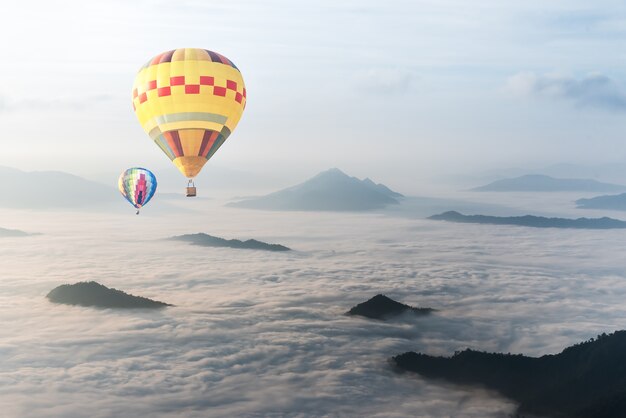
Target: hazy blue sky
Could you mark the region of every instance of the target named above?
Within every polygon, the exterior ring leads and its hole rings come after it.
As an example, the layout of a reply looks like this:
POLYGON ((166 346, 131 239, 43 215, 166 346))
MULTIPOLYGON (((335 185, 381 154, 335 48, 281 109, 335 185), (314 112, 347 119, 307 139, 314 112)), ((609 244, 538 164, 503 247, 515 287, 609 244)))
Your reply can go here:
POLYGON ((180 47, 200 47, 215 50, 232 59, 242 71, 249 91, 248 105, 237 130, 210 163, 233 168, 315 171, 336 166, 358 176, 386 174, 382 180, 434 171, 460 171, 514 165, 531 165, 565 162, 589 163, 626 161, 626 148, 623 131, 626 126, 626 5, 619 1, 534 1, 468 0, 300 2, 288 1, 121 1, 89 2, 72 0, 49 2, 22 1, 3 5, 0 80, 0 118, 3 128, 0 164, 26 169, 59 169, 76 173, 117 172, 131 165, 167 167, 168 160, 141 129, 131 109, 130 92, 136 71, 149 58, 162 51, 180 47))

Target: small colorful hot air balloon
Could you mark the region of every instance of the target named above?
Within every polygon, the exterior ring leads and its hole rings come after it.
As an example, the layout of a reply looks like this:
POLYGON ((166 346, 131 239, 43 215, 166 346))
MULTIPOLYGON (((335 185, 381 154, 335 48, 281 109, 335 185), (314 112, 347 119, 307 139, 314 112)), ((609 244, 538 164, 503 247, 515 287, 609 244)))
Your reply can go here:
POLYGON ((187 196, 195 196, 195 188, 193 179, 229 136, 238 124, 246 104, 246 90, 242 76, 237 67, 227 58, 220 54, 208 50, 192 48, 184 48, 165 52, 148 61, 140 70, 135 79, 132 94, 133 108, 140 123, 145 131, 188 180, 187 196))
POLYGON ((157 187, 157 182, 156 178, 152 172, 144 168, 136 167, 125 170, 120 176, 118 182, 119 190, 129 203, 134 206, 137 210, 136 214, 138 215, 141 208, 147 204, 153 196, 157 187))

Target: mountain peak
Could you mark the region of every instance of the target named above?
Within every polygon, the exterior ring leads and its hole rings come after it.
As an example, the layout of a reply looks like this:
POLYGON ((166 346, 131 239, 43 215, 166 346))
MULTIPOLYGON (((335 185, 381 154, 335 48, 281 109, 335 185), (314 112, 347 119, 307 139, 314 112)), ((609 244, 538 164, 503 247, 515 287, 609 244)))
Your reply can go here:
POLYGON ((332 211, 360 211, 384 208, 386 205, 399 203, 397 199, 404 196, 391 190, 384 185, 375 183, 369 179, 363 180, 348 175, 337 168, 330 168, 299 184, 258 198, 252 198, 228 204, 232 206, 257 209, 276 210, 332 211))
POLYGON ((327 170, 322 171, 313 177, 314 178, 323 178, 327 177, 334 178, 350 178, 350 176, 349 176, 341 170, 337 168, 331 168, 327 170))
POLYGON ((368 300, 353 307, 346 313, 349 315, 355 315, 362 316, 374 319, 385 319, 390 317, 399 315, 407 311, 417 314, 427 314, 433 311, 429 308, 417 308, 406 305, 396 301, 382 294, 377 294, 377 295, 368 300))

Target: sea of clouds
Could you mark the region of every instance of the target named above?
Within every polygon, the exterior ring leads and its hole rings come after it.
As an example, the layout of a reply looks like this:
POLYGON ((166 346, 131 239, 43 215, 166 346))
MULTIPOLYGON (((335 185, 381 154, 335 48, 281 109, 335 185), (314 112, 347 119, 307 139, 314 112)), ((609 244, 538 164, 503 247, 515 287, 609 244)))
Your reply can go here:
POLYGON ((514 411, 515 404, 491 392, 422 379, 418 375, 396 372, 388 361, 391 356, 410 350, 447 355, 464 348, 538 355, 560 352, 564 347, 602 333, 626 328, 626 256, 626 235, 621 230, 583 231, 449 223, 370 214, 264 212, 230 208, 206 200, 195 204, 194 212, 151 213, 149 206, 137 217, 129 206, 128 216, 87 213, 1 211, 2 226, 43 233, 37 236, 0 239, 0 406, 5 417, 204 417, 263 416, 506 417, 514 411), (57 285, 88 280, 176 305, 159 311, 109 310, 51 304, 44 296, 57 285), (407 316, 384 322, 343 315, 349 308, 381 292, 404 303, 439 309, 428 317, 407 316), (170 236, 201 231, 226 238, 255 239, 286 245, 295 250, 287 253, 200 247, 162 239, 170 236))

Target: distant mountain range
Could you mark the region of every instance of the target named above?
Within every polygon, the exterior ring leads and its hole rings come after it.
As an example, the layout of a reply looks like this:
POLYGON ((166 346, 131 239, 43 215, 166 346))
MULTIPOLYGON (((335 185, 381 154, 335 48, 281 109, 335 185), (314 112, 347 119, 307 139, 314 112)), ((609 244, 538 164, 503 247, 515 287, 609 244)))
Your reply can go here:
POLYGON ((347 175, 338 169, 334 168, 320 173, 314 177, 298 185, 263 196, 244 199, 236 202, 229 203, 228 206, 253 209, 297 211, 364 211, 383 208, 388 205, 399 203, 398 199, 404 197, 399 193, 393 191, 384 185, 375 183, 368 178, 361 180, 347 175))
POLYGON ((441 214, 431 216, 427 219, 463 223, 472 223, 502 225, 512 225, 541 228, 563 228, 586 229, 615 229, 626 228, 626 222, 608 217, 598 218, 580 218, 576 219, 558 218, 551 218, 528 215, 511 217, 505 217, 478 215, 464 215, 455 211, 449 211, 441 214))
POLYGON ((626 191, 626 186, 600 182, 590 179, 567 179, 555 178, 544 175, 525 175, 520 177, 498 180, 483 186, 477 187, 470 190, 477 191, 510 192, 611 192, 626 191))
POLYGON ((555 355, 547 355, 537 358, 520 355, 481 352, 469 350, 458 352, 451 357, 436 357, 414 352, 408 352, 394 357, 393 360, 400 369, 415 372, 427 378, 444 379, 451 382, 466 385, 477 385, 494 390, 519 403, 518 414, 523 415, 577 418, 617 418, 625 416, 626 406, 626 331, 618 331, 610 335, 604 334, 588 341, 569 347, 555 355))
POLYGON ((80 282, 72 285, 68 284, 62 285, 57 287, 48 293, 47 297, 51 302, 63 304, 97 307, 108 308, 146 308, 151 309, 172 306, 166 303, 128 294, 122 291, 104 286, 96 282, 92 281, 90 282, 80 282))
POLYGON ((91 207, 115 202, 119 202, 118 191, 113 187, 90 181, 71 174, 55 171, 44 171, 26 172, 6 167, 0 167, 0 207, 9 208, 27 208, 31 209, 56 208, 78 208, 91 207))
POLYGON ((33 234, 29 233, 19 230, 12 229, 0 228, 0 237, 23 237, 33 235, 39 235, 37 234, 33 234))
POLYGON ((609 195, 599 196, 591 198, 585 198, 576 200, 576 204, 578 208, 589 209, 619 210, 622 211, 626 210, 626 192, 618 195, 609 195))
POLYGON ((174 240, 188 242, 195 245, 210 247, 221 247, 243 249, 249 249, 271 251, 290 251, 290 248, 284 246, 279 244, 270 244, 253 239, 250 239, 243 241, 236 239, 232 239, 228 240, 202 233, 197 233, 171 237, 170 240, 174 240))
POLYGON ((434 311, 430 308, 416 308, 396 301, 382 294, 378 294, 367 301, 359 304, 350 309, 346 314, 349 315, 355 315, 375 319, 387 319, 407 312, 411 312, 418 315, 425 315, 434 311))
POLYGON ((512 167, 501 169, 491 169, 480 173, 470 174, 466 174, 465 177, 474 178, 478 181, 487 181, 500 178, 516 177, 524 175, 529 173, 540 174, 558 178, 584 178, 613 183, 621 183, 626 177, 626 162, 618 163, 607 163, 592 165, 586 165, 567 163, 560 163, 542 167, 512 167))
MULTIPOLYGON (((72 174, 56 171, 39 171, 27 172, 11 168, 0 166, 0 208, 46 210, 96 210, 126 212, 134 215, 134 209, 121 195, 117 189, 117 177, 111 176, 109 184, 104 184, 85 179, 72 174)), ((186 199, 181 191, 178 195, 170 194, 163 195, 158 191, 147 207, 142 210, 142 214, 155 213, 167 211, 187 211, 187 208, 171 204, 176 199, 181 200, 186 199)))

